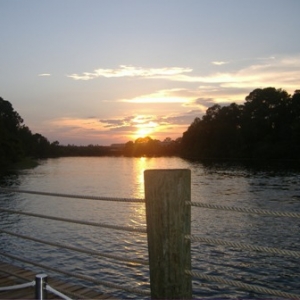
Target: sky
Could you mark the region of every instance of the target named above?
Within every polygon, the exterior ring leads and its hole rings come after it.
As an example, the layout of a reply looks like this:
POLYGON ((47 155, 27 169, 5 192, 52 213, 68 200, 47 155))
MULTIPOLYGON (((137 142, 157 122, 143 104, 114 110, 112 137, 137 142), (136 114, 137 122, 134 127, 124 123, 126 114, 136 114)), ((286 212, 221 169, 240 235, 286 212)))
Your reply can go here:
POLYGON ((292 94, 300 87, 300 40, 299 36, 300 20, 300 0, 58 0, 0 0, 0 41, 0 97, 10 102, 33 133, 40 133, 51 142, 56 141, 63 145, 108 145, 128 142, 146 136, 163 141, 167 137, 179 139, 196 117, 202 117, 208 108, 215 104, 227 105, 233 102, 241 104, 253 89, 270 87, 281 88, 292 94))

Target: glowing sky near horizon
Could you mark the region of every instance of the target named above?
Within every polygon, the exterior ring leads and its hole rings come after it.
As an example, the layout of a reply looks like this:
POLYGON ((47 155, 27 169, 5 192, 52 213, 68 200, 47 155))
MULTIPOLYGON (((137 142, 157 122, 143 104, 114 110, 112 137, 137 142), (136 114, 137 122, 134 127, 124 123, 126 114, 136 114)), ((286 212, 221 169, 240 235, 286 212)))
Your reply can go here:
POLYGON ((139 136, 146 135, 162 140, 168 137, 175 139, 182 136, 195 117, 201 117, 209 107, 216 103, 226 105, 233 102, 243 103, 246 96, 256 88, 272 87, 285 89, 291 94, 300 87, 300 41, 299 36, 300 20, 299 16, 300 0, 92 0, 53 0, 49 1, 31 0, 0 0, 1 51, 0 60, 0 97, 11 102, 13 106, 33 133, 39 132, 51 141, 57 140, 62 144, 86 145, 91 144, 107 145, 135 140, 139 136))

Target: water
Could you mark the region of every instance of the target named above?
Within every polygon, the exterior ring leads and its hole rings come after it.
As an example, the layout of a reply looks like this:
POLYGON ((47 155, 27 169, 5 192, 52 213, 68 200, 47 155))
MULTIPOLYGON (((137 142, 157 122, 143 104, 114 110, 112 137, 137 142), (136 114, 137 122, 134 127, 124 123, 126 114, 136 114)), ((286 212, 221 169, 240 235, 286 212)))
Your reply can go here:
MULTIPOLYGON (((1 179, 1 186, 17 187, 21 189, 72 194, 143 198, 143 173, 144 169, 171 168, 189 168, 192 172, 192 200, 212 204, 282 211, 300 212, 300 203, 299 170, 285 166, 246 166, 222 164, 204 164, 176 158, 134 158, 93 157, 89 158, 64 158, 44 160, 34 169, 24 170, 1 179)), ((291 257, 239 250, 229 247, 207 245, 202 243, 192 243, 192 261, 193 269, 203 274, 219 276, 261 286, 300 294, 299 259, 291 257)), ((215 238, 255 245, 298 250, 300 245, 299 226, 299 219, 253 215, 192 207, 192 235, 215 238)), ((147 259, 146 234, 132 233, 65 223, 23 216, 0 213, 1 228, 27 235, 122 256, 147 259)), ((75 273, 85 274, 99 279, 142 289, 149 289, 149 276, 147 268, 134 264, 117 264, 105 259, 26 241, 0 234, 0 250, 75 273)), ((69 199, 21 194, 0 194, 0 207, 89 221, 130 226, 145 226, 145 208, 143 203, 122 203, 69 199)), ((255 298, 265 296, 214 283, 196 280, 192 281, 194 295, 199 298, 255 298)), ((123 298, 142 298, 128 293, 104 288, 101 285, 100 289, 123 298)))

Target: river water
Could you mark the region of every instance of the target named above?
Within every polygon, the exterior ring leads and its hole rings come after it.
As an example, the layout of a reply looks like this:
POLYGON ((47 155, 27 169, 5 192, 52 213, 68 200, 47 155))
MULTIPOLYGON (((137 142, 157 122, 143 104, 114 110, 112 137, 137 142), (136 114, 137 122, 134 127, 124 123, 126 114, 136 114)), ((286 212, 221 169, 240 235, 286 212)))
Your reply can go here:
MULTIPOLYGON (((189 168, 192 173, 192 201, 229 206, 292 212, 300 212, 300 172, 298 168, 284 164, 275 166, 263 165, 258 166, 218 163, 208 164, 176 158, 75 157, 43 160, 38 167, 7 175, 0 180, 0 186, 37 191, 97 196, 135 198, 144 198, 143 173, 146 169, 189 168)), ((300 294, 299 258, 234 249, 230 247, 209 245, 202 243, 192 242, 192 265, 194 270, 203 274, 216 276, 292 293, 300 294)), ((297 251, 300 246, 300 220, 295 218, 262 216, 192 207, 192 235, 214 238, 260 246, 273 247, 297 251)), ((69 244, 75 246, 132 258, 147 259, 146 234, 133 233, 52 221, 0 212, 1 228, 34 237, 69 244)), ((148 269, 135 264, 120 264, 89 255, 79 254, 69 251, 15 238, 0 233, 0 250, 48 265, 75 273, 84 274, 106 281, 146 290, 150 287, 148 269)), ((23 194, 2 194, 0 196, 0 207, 69 218, 126 226, 145 226, 145 208, 143 203, 126 203, 69 199, 23 194)), ((261 295, 216 283, 194 279, 193 284, 193 295, 198 298, 247 298, 268 297, 268 295, 261 295)), ((140 299, 140 296, 101 287, 104 291, 119 297, 140 299)), ((4 257, 0 259, 11 261, 4 257)))

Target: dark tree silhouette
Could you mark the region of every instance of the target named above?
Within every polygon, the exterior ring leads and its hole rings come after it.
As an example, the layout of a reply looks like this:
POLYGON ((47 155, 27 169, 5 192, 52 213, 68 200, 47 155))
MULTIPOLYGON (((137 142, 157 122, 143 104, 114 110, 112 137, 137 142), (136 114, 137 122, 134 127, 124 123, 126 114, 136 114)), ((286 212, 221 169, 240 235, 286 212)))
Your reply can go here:
POLYGON ((222 107, 217 104, 210 107, 202 118, 196 118, 187 131, 183 133, 181 149, 182 155, 191 157, 206 158, 272 158, 276 159, 291 158, 299 158, 300 130, 300 91, 297 89, 292 97, 284 90, 271 87, 262 89, 256 89, 247 96, 243 105, 238 105, 235 103, 222 107))
POLYGON ((21 143, 18 137, 18 132, 22 126, 23 120, 17 112, 13 108, 10 102, 0 98, 0 167, 9 164, 9 163, 18 161, 23 155, 23 151, 21 143))
POLYGON ((21 160, 26 157, 32 157, 39 158, 48 157, 50 154, 50 144, 48 140, 40 134, 33 134, 28 127, 23 124, 23 120, 19 114, 14 110, 10 102, 0 97, 0 166, 4 167, 21 160))

